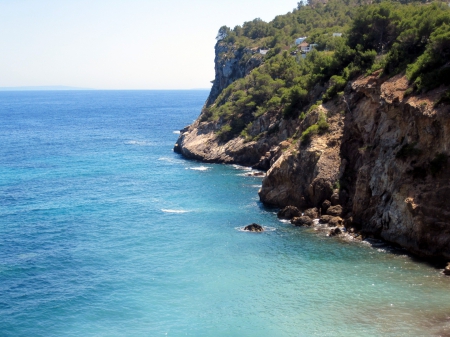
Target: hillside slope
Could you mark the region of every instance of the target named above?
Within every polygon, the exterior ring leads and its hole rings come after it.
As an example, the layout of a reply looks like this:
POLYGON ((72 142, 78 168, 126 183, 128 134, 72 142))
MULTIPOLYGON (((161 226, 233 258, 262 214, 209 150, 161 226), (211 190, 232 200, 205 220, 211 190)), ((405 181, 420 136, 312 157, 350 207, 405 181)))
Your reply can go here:
POLYGON ((234 29, 221 28, 221 38, 216 45, 216 76, 211 94, 196 122, 182 130, 174 150, 189 158, 210 162, 237 163, 267 171, 259 195, 262 202, 279 207, 294 205, 304 210, 313 207, 320 208, 325 199, 341 205, 346 227, 395 243, 419 255, 450 259, 450 207, 445 198, 450 193, 450 171, 448 167, 450 148, 450 114, 448 82, 450 47, 450 11, 441 4, 423 5, 380 4, 357 7, 342 2, 332 1, 325 5, 304 6, 267 24, 256 21, 249 22, 252 29, 259 25, 264 34, 257 35, 245 25, 234 29), (310 43, 316 42, 317 47, 304 57, 293 43, 297 35, 307 35, 310 43), (307 19, 315 13, 323 14, 317 27, 307 27, 307 19), (340 22, 340 13, 346 12, 352 21, 340 22), (331 31, 344 30, 344 37, 333 37, 331 31), (259 54, 259 49, 270 47, 268 55, 259 54), (412 48, 413 52, 400 57, 406 48, 412 48))

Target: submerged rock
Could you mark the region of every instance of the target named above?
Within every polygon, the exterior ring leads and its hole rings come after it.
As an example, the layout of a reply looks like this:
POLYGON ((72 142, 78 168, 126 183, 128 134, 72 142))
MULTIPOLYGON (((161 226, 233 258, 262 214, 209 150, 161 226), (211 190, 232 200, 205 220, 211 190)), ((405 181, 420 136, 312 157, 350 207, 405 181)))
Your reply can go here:
POLYGON ((264 230, 264 228, 262 226, 255 223, 252 223, 252 224, 245 226, 244 229, 245 231, 256 232, 263 232, 264 230))
POLYGON ((287 206, 281 210, 277 213, 277 217, 281 219, 285 219, 290 220, 295 217, 299 217, 301 216, 301 212, 300 211, 297 207, 293 206, 287 206))
POLYGON ((299 217, 295 217, 291 220, 291 224, 292 224, 296 226, 311 226, 313 225, 313 221, 310 217, 306 216, 301 216, 299 217))

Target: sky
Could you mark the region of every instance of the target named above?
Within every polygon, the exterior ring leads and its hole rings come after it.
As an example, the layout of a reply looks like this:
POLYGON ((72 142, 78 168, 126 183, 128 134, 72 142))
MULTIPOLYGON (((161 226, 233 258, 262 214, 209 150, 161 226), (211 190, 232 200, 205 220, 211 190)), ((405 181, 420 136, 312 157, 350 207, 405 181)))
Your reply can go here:
POLYGON ((233 27, 258 17, 268 22, 277 15, 284 14, 296 8, 297 0, 229 0, 225 1, 207 0, 71 0, 0 0, 0 87, 43 86, 66 86, 97 89, 185 89, 210 88, 210 81, 214 79, 214 47, 218 30, 223 25, 233 27))

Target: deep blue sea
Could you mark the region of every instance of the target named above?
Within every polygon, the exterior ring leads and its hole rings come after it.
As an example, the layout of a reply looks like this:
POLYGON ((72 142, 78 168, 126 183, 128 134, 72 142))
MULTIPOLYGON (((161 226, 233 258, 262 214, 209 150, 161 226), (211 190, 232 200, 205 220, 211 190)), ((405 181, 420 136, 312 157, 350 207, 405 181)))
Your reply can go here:
POLYGON ((312 229, 295 227, 277 220, 275 210, 263 208, 256 193, 261 184, 260 178, 246 176, 244 168, 187 161, 172 151, 179 130, 196 119, 208 95, 208 91, 87 91, 31 92, 0 92, 0 336, 256 336, 260 337, 315 336, 417 336, 450 335, 450 280, 427 264, 362 243, 354 243, 328 237, 312 229), (261 223, 270 229, 263 233, 242 232, 238 228, 253 222, 261 223))

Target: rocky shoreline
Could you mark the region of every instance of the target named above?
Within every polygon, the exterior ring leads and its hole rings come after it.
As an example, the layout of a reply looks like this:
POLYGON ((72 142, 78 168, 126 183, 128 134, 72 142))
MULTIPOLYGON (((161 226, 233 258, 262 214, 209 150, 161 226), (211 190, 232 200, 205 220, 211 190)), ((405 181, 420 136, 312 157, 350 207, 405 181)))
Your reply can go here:
MULTIPOLYGON (((316 209, 322 217, 320 221, 338 225, 331 228, 345 228, 346 232, 379 239, 401 247, 422 258, 450 261, 450 205, 446 197, 450 195, 450 173, 448 169, 450 146, 450 105, 435 104, 445 88, 438 88, 425 94, 408 95, 409 84, 405 76, 401 74, 391 78, 380 76, 380 72, 367 76, 363 76, 348 84, 341 95, 325 103, 317 102, 326 88, 318 86, 308 95, 311 105, 305 118, 285 119, 281 112, 272 112, 256 117, 249 129, 250 141, 239 135, 225 141, 217 135, 222 125, 221 120, 206 120, 203 116, 205 110, 223 88, 218 83, 229 83, 226 79, 228 73, 237 74, 238 70, 226 71, 221 63, 226 62, 222 58, 220 63, 216 62, 216 85, 198 119, 191 125, 181 131, 174 150, 187 158, 208 162, 238 164, 266 171, 259 194, 262 203, 281 208, 292 205, 305 212, 316 209), (315 134, 308 141, 299 137, 323 116, 327 118, 328 128, 326 132, 315 134)), ((250 68, 236 59, 229 67, 245 67, 238 72, 244 76, 250 68)), ((307 218, 297 217, 296 224, 310 224, 307 218)), ((238 54, 228 53, 230 58, 240 58, 238 54)), ((227 48, 218 44, 216 48, 227 48)))

